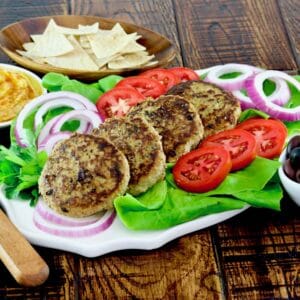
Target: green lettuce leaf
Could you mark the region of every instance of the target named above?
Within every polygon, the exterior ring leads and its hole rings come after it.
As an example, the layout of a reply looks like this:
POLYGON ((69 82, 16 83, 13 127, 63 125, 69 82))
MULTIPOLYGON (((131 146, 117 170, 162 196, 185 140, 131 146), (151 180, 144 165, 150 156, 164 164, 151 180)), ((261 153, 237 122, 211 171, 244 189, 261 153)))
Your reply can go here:
POLYGON ((257 207, 261 207, 279 210, 282 196, 282 191, 279 184, 274 177, 280 164, 279 162, 258 157, 247 168, 230 174, 227 177, 219 187, 207 193, 189 193, 178 188, 175 183, 172 174, 172 163, 167 166, 166 180, 158 183, 149 190, 139 197, 134 197, 129 194, 116 198, 114 203, 118 216, 126 227, 133 230, 152 230, 163 229, 192 220, 198 217, 214 213, 243 208, 247 204, 257 207))

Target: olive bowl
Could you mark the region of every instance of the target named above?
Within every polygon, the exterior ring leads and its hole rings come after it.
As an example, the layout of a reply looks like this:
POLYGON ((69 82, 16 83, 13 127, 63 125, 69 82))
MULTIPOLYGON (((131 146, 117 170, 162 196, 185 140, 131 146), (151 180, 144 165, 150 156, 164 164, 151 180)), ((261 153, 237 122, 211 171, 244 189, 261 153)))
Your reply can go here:
POLYGON ((281 181, 283 187, 291 199, 299 206, 300 206, 300 183, 298 183, 295 181, 289 178, 285 173, 284 168, 283 170, 283 165, 286 159, 286 147, 283 152, 281 154, 279 160, 280 161, 282 165, 280 167, 278 171, 279 177, 281 181))

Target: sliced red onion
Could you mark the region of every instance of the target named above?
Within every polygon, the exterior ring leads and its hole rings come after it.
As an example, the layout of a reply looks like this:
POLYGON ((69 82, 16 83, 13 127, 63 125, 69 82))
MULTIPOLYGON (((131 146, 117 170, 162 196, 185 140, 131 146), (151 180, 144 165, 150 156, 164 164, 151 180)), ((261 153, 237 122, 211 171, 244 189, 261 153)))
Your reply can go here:
POLYGON ((261 71, 261 69, 252 66, 241 64, 227 64, 217 68, 213 69, 209 72, 204 80, 207 82, 213 83, 226 90, 231 91, 239 90, 244 88, 245 80, 253 74, 261 71), (234 73, 232 72, 237 72, 242 73, 241 75, 235 78, 228 79, 224 79, 218 78, 221 76, 230 73, 234 73))
POLYGON ((72 132, 64 131, 63 132, 59 132, 51 134, 50 134, 43 140, 41 144, 38 145, 38 151, 46 151, 48 155, 50 154, 53 148, 56 144, 56 143, 60 141, 68 138, 73 134, 72 132))
POLYGON ((85 109, 85 107, 82 103, 73 101, 67 101, 64 103, 62 103, 61 99, 55 99, 57 100, 52 100, 42 105, 41 106, 38 110, 35 115, 34 122, 34 128, 37 129, 39 125, 41 125, 43 122, 43 117, 49 110, 61 107, 69 107, 74 109, 75 110, 82 109, 80 110, 85 109))
POLYGON ((43 219, 49 222, 53 223, 57 225, 68 226, 84 226, 95 223, 96 222, 102 217, 103 217, 104 213, 99 213, 91 216, 79 218, 73 218, 61 215, 56 212, 50 208, 49 207, 49 206, 45 204, 43 200, 40 198, 36 207, 35 210, 43 219))
POLYGON ((78 102, 84 105, 88 109, 92 111, 97 111, 96 106, 86 98, 78 94, 71 92, 55 92, 51 93, 42 95, 27 103, 21 111, 18 116, 16 121, 15 130, 15 135, 17 143, 22 147, 26 147, 28 145, 28 141, 26 140, 26 136, 24 133, 23 124, 25 119, 38 107, 48 102, 60 99, 62 107, 67 102, 73 101, 71 102, 78 102))
POLYGON ((115 216, 115 211, 108 211, 97 221, 91 224, 82 226, 63 226, 51 223, 47 221, 35 210, 33 216, 33 221, 36 227, 43 231, 43 232, 57 236, 73 238, 80 238, 89 237, 100 233, 106 230, 113 223, 115 216))
POLYGON ((273 79, 269 79, 274 82, 276 86, 275 90, 272 94, 268 96, 268 100, 278 105, 282 106, 288 102, 291 96, 290 90, 286 81, 280 78, 271 78, 273 79))
POLYGON ((243 94, 240 90, 236 90, 238 91, 232 91, 232 93, 235 97, 237 99, 240 101, 241 109, 243 110, 253 108, 255 108, 255 104, 252 101, 248 96, 243 94))
MULTIPOLYGON (((267 96, 268 101, 272 102, 278 105, 282 106, 288 102, 290 98, 290 90, 286 82, 283 80, 279 78, 275 78, 271 80, 276 84, 276 86, 275 90, 271 95, 267 96)), ((235 91, 232 91, 232 94, 240 101, 241 107, 243 110, 251 108, 256 108, 255 104, 252 101, 249 97, 245 95, 239 90, 235 91)))
POLYGON ((47 136, 48 138, 49 133, 50 133, 52 128, 57 121, 63 116, 61 115, 59 115, 54 117, 50 120, 49 120, 41 130, 37 139, 37 146, 39 147, 40 144, 44 142, 43 141, 47 136))
POLYGON ((65 113, 57 122, 56 122, 52 128, 52 132, 59 132, 61 128, 66 121, 75 120, 84 120, 89 122, 92 126, 92 128, 97 128, 102 122, 102 121, 98 113, 93 111, 85 110, 76 110, 65 113))
POLYGON ((245 83, 245 86, 248 94, 257 108, 267 113, 272 117, 280 119, 284 121, 293 121, 300 120, 300 106, 293 108, 288 108, 282 107, 273 102, 270 102, 268 98, 264 93, 263 88, 263 82, 267 79, 274 80, 274 78, 285 80, 285 81, 290 83, 294 86, 300 91, 300 84, 297 80, 285 73, 278 71, 266 71, 255 75, 247 79, 245 83))
POLYGON ((224 65, 216 65, 218 66, 213 66, 208 68, 197 70, 196 69, 196 73, 200 76, 204 75, 211 71, 219 68, 223 66, 224 65))

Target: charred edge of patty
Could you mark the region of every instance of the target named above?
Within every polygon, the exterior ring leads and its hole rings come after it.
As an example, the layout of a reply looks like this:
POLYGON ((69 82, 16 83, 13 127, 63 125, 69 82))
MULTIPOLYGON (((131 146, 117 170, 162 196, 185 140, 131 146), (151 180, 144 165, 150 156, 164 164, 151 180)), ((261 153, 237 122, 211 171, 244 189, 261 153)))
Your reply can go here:
POLYGON ((43 170, 39 183, 41 194, 50 207, 65 214, 76 216, 81 216, 80 210, 94 213, 98 211, 102 205, 104 209, 112 207, 111 198, 124 193, 127 187, 129 176, 129 169, 127 161, 125 157, 114 145, 104 138, 99 138, 89 135, 74 134, 67 140, 57 145, 50 156, 43 170), (101 180, 103 185, 99 184, 101 180))
POLYGON ((165 95, 160 97, 155 101, 149 101, 138 104, 130 113, 130 115, 143 115, 149 121, 162 137, 163 148, 167 157, 167 161, 173 161, 181 155, 197 145, 201 140, 203 133, 203 126, 195 107, 188 101, 182 97, 177 95, 165 95))
POLYGON ((205 137, 211 134, 227 129, 233 128, 236 124, 241 112, 240 103, 231 92, 226 91, 214 84, 201 81, 187 81, 171 88, 167 94, 178 94, 184 97, 189 101, 194 104, 203 123, 204 129, 205 129, 204 134, 205 137), (204 91, 198 91, 202 88, 206 88, 211 87, 211 89, 207 89, 204 91), (202 99, 204 101, 198 101, 198 99, 202 99))
POLYGON ((97 129, 92 131, 92 134, 104 136, 110 140, 117 148, 123 152, 128 160, 130 169, 130 175, 129 190, 134 194, 144 191, 151 186, 164 177, 165 165, 165 157, 163 151, 160 137, 153 127, 141 116, 130 116, 122 118, 115 118, 109 119, 97 129))

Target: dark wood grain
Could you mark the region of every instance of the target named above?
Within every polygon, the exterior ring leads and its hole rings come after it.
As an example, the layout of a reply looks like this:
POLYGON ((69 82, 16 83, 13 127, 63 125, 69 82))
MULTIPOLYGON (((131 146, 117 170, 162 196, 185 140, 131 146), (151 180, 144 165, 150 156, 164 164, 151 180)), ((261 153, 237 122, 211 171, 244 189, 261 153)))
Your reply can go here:
POLYGON ((205 230, 198 233, 192 234, 174 241, 158 250, 147 251, 126 251, 104 256, 98 259, 80 259, 79 270, 80 277, 79 282, 79 298, 84 299, 98 299, 102 298, 109 299, 131 298, 146 299, 190 299, 219 299, 222 295, 219 275, 216 271, 216 266, 214 260, 214 254, 211 245, 211 239, 205 230))
POLYGON ((237 217, 228 222, 218 225, 214 237, 214 241, 219 252, 222 270, 224 270, 224 276, 227 294, 232 299, 297 299, 300 295, 300 276, 299 272, 300 260, 300 224, 299 217, 300 209, 286 198, 283 202, 283 211, 280 213, 267 210, 262 210, 252 209, 237 217))
POLYGON ((17 50, 23 49, 23 44, 31 41, 31 35, 43 33, 50 20, 54 20, 58 25, 66 27, 75 28, 79 25, 91 25, 97 22, 100 24, 100 28, 105 29, 112 29, 116 22, 115 20, 107 18, 102 18, 94 16, 64 15, 52 15, 50 16, 28 18, 19 22, 11 24, 0 31, 0 48, 13 60, 20 65, 28 69, 41 74, 52 72, 61 73, 69 76, 69 77, 87 81, 88 80, 95 81, 102 77, 114 74, 118 74, 126 76, 132 75, 132 73, 141 72, 154 67, 167 67, 174 58, 176 54, 175 48, 170 40, 164 36, 141 26, 120 21, 120 24, 128 34, 135 32, 141 36, 139 43, 145 47, 150 54, 155 56, 156 65, 150 66, 136 66, 133 70, 132 68, 110 69, 102 68, 96 71, 87 71, 57 67, 52 65, 40 63, 18 54, 17 50))
MULTIPOLYGON (((300 241, 299 208, 286 199, 281 213, 264 210, 251 209, 229 221, 175 240, 157 250, 145 251, 121 251, 90 259, 64 252, 40 247, 35 247, 50 267, 50 277, 43 286, 34 289, 20 287, 0 262, 0 299, 177 299, 300 299, 300 241)), ((0 27, 29 17, 70 13, 114 18, 144 26, 165 35, 174 42, 179 51, 173 65, 184 65, 196 68, 230 62, 240 62, 296 72, 299 68, 299 5, 297 0, 170 0, 145 0, 141 1, 129 0, 68 0, 23 0, 15 1, 1 0, 0 5, 0 27)), ((8 130, 0 130, 0 144, 8 143, 8 130)), ((8 58, 1 52, 0 62, 9 62, 8 58)))
POLYGON ((300 5, 298 0, 278 0, 278 4, 280 8, 283 20, 288 36, 290 42, 291 48, 293 52, 298 66, 298 71, 300 68, 300 22, 299 7, 300 5))
MULTIPOLYGON (((0 7, 0 28, 4 27, 12 23, 17 22, 24 19, 36 16, 38 16, 64 14, 68 14, 68 5, 67 0, 53 0, 49 1, 45 0, 33 1, 21 0, 15 1, 5 0, 1 0, 0 7)), ((0 51, 0 62, 5 63, 12 63, 5 54, 0 51)))
POLYGON ((91 15, 97 15, 103 17, 109 17, 146 27, 168 37, 174 44, 178 52, 176 58, 171 65, 181 65, 182 61, 180 53, 180 48, 178 39, 176 22, 173 10, 172 0, 145 0, 141 1, 129 0, 93 0, 89 1, 81 0, 71 0, 71 14, 91 15))
MULTIPOLYGON (((84 277, 80 282, 79 296, 85 298, 93 292, 92 298, 98 299, 102 295, 108 298, 129 296, 141 298, 155 297, 156 293, 158 298, 173 298, 176 294, 184 297, 193 298, 197 295, 201 298, 217 298, 221 297, 220 279, 217 274, 217 269, 210 238, 209 231, 200 232, 201 239, 197 235, 183 238, 178 240, 178 246, 163 248, 153 253, 145 252, 141 255, 125 256, 126 259, 120 259, 119 255, 109 255, 104 259, 100 259, 98 263, 80 258, 81 273, 84 277), (188 270, 184 273, 180 265, 184 257, 189 257, 184 267, 188 270), (87 280, 83 279, 92 272, 93 276, 87 280), (198 281, 203 282, 200 286, 198 281)), ((100 16, 107 16, 144 26, 167 36, 179 47, 176 23, 173 13, 172 1, 156 1, 110 0, 108 1, 91 1, 87 7, 84 1, 73 1, 71 12, 75 14, 96 14, 100 16)), ((181 64, 181 60, 178 55, 173 64, 177 65, 181 64)))
POLYGON ((33 288, 25 288, 18 285, 2 264, 0 261, 0 299, 4 299, 8 298, 15 299, 40 299, 44 298, 51 299, 74 299, 77 292, 77 285, 76 278, 77 270, 75 262, 77 256, 61 252, 39 247, 35 247, 39 254, 44 258, 50 269, 50 274, 48 279, 42 286, 33 288))
MULTIPOLYGON (((49 266, 50 270, 50 275, 47 281, 41 287, 33 288, 24 288, 19 286, 5 268, 0 261, 0 299, 40 299, 44 298, 51 299, 75 299, 76 289, 76 266, 75 262, 76 256, 71 255, 60 251, 55 251, 45 248, 35 247, 39 253, 44 259, 49 266)), ((0 26, 1 28, 11 23, 27 18, 37 16, 60 14, 67 14, 69 9, 67 1, 55 0, 48 1, 46 0, 32 1, 20 0, 16 1, 0 0, 0 26)), ((0 143, 8 145, 9 141, 8 136, 9 128, 0 129, 0 143)), ((0 56, 0 63, 13 63, 1 51, 0 56)))
POLYGON ((238 63, 244 63, 256 65, 271 69, 288 70, 296 69, 297 65, 293 56, 284 25, 282 22, 279 9, 275 0, 265 0, 257 1, 249 0, 231 1, 219 0, 186 0, 183 6, 181 0, 174 0, 179 32, 184 60, 184 64, 196 68, 211 66, 216 64, 233 62, 238 63))

